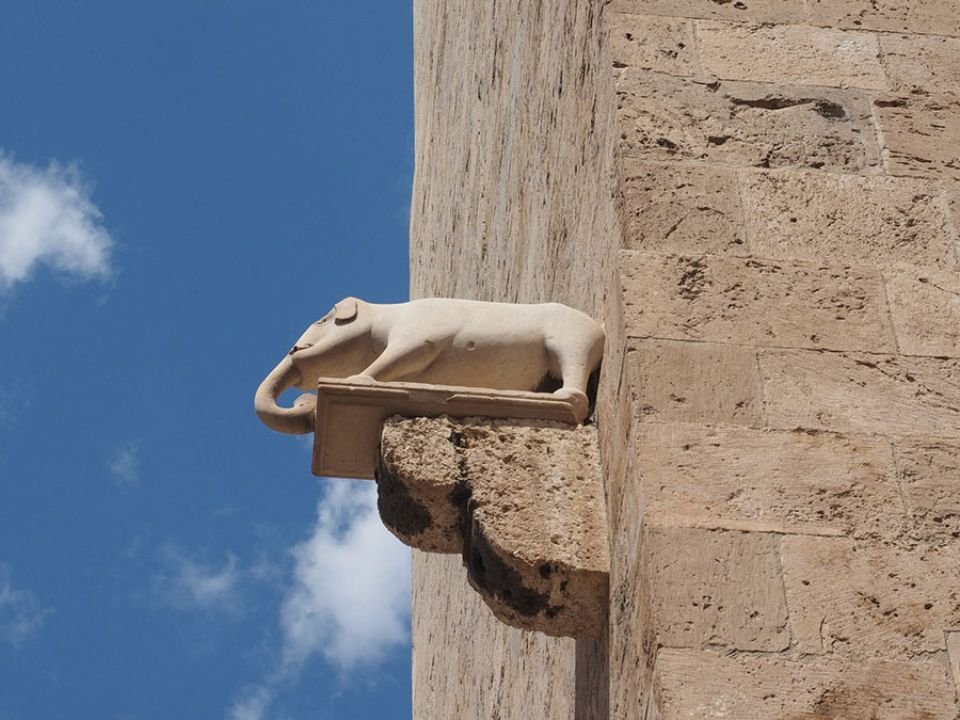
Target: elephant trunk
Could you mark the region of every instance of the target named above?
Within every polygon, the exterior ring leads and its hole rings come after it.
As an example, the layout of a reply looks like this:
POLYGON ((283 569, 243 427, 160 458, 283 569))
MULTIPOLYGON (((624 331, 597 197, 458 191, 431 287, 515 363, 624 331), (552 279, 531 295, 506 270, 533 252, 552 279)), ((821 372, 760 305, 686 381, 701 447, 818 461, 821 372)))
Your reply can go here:
POLYGON ((278 432, 290 434, 304 434, 313 432, 316 397, 310 394, 301 394, 290 408, 281 407, 278 403, 279 395, 300 382, 300 374, 289 355, 262 381, 255 395, 255 406, 256 414, 265 425, 278 432))

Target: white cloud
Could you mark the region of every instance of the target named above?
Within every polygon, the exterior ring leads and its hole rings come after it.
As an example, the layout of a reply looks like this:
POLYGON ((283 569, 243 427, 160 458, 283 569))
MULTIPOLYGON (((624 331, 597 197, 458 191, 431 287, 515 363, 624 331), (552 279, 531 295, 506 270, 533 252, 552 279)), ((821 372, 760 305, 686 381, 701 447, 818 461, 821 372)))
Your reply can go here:
POLYGON ((0 153, 0 291, 7 290, 29 279, 38 266, 46 265, 64 273, 84 279, 105 278, 111 274, 111 251, 113 242, 109 234, 100 224, 102 214, 90 199, 91 188, 75 166, 62 166, 54 161, 45 169, 15 162, 11 157, 0 153))
POLYGON ((12 585, 9 568, 0 563, 0 643, 9 644, 17 648, 31 635, 39 630, 50 610, 41 607, 31 592, 16 588, 12 585))
POLYGON ((139 487, 140 483, 140 463, 139 458, 140 446, 138 442, 131 442, 120 448, 112 455, 108 462, 108 469, 113 476, 115 484, 122 486, 139 487))
POLYGON ((166 570, 153 577, 153 585, 156 596, 165 604, 182 611, 193 611, 200 610, 233 613, 239 610, 239 596, 241 576, 236 557, 229 553, 224 564, 206 564, 188 557, 169 545, 164 551, 166 570))
POLYGON ((282 645, 276 669, 260 683, 248 688, 230 711, 229 720, 262 720, 269 706, 282 688, 295 682, 304 664, 317 655, 342 672, 378 664, 392 650, 409 641, 410 552, 382 526, 376 506, 376 490, 374 484, 350 480, 329 480, 327 490, 318 507, 318 518, 311 537, 292 549, 295 565, 293 583, 285 595, 280 614, 282 645))

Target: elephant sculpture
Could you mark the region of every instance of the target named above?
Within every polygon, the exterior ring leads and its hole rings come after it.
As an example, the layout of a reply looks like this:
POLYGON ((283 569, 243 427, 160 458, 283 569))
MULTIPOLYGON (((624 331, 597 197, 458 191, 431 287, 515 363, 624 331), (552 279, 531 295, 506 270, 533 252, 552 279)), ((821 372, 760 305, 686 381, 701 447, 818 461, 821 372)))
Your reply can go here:
POLYGON ((547 388, 570 402, 579 421, 585 419, 589 411, 587 387, 591 375, 599 366, 603 352, 604 330, 586 314, 560 304, 510 304, 451 299, 422 299, 400 304, 373 304, 351 297, 338 302, 328 314, 312 324, 260 386, 254 399, 257 416, 269 427, 280 432, 298 434, 312 432, 316 398, 313 394, 300 395, 291 407, 280 407, 278 397, 292 386, 305 391, 315 389, 320 377, 345 378, 352 382, 401 381, 507 390, 541 391, 547 388))

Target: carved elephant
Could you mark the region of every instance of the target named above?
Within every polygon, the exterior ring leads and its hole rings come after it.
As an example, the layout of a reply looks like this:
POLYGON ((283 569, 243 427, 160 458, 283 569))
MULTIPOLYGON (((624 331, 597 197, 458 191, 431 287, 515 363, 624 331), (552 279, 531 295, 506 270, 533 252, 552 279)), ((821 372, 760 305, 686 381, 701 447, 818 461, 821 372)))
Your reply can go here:
POLYGON ((424 299, 398 304, 373 304, 347 297, 307 329, 291 350, 261 384, 254 399, 257 415, 266 425, 280 432, 296 434, 312 432, 316 396, 302 394, 289 409, 278 405, 278 396, 291 387, 314 390, 320 377, 346 378, 354 382, 399 381, 512 390, 541 391, 553 378, 556 395, 570 400, 581 420, 588 414, 587 383, 601 361, 604 342, 603 328, 586 314, 560 304, 509 304, 450 299, 424 299))

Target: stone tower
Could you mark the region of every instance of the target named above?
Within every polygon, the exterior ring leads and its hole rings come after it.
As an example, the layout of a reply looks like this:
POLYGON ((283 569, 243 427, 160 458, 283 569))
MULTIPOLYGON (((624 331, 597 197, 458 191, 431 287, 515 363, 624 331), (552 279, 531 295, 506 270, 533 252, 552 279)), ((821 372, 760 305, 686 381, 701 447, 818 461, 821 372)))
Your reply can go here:
POLYGON ((597 407, 611 564, 607 634, 601 641, 550 638, 502 626, 466 584, 459 556, 414 554, 414 704, 418 720, 526 719, 951 720, 959 716, 956 683, 960 678, 960 326, 957 226, 960 222, 960 4, 952 0, 562 0, 554 2, 415 0, 417 165, 411 222, 412 295, 569 304, 604 320, 608 338, 597 407))

